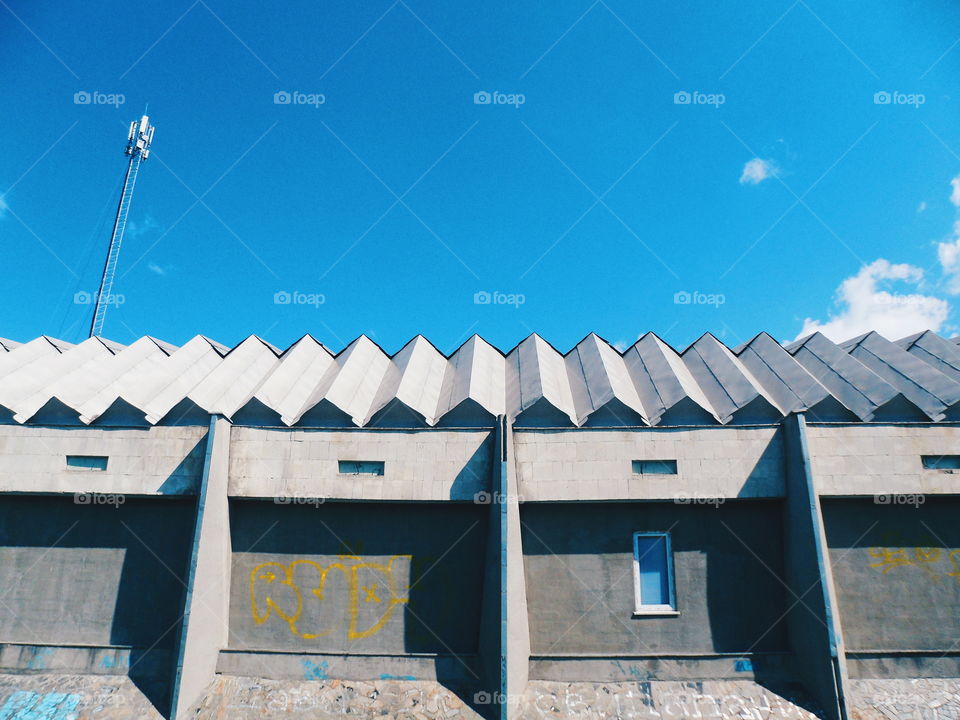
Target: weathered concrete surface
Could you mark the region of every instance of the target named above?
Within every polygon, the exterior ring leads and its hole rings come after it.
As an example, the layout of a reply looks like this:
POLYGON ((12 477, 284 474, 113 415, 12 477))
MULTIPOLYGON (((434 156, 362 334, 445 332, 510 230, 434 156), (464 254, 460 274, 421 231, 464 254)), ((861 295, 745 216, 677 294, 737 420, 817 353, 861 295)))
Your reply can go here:
POLYGON ((480 671, 476 655, 383 655, 288 652, 264 652, 233 650, 224 650, 220 654, 216 672, 226 675, 265 677, 280 680, 351 680, 359 678, 372 679, 387 677, 421 681, 440 682, 453 686, 479 686, 480 671))
POLYGON ((832 582, 822 511, 812 475, 805 416, 795 415, 785 420, 784 435, 787 457, 784 539, 786 576, 792 598, 787 617, 789 642, 795 653, 798 678, 831 719, 842 720, 845 710, 845 692, 846 662, 835 588, 832 582))
POLYGON ((72 498, 44 496, 5 496, 0 499, 0 641, 56 645, 70 644, 170 648, 174 643, 186 575, 187 553, 195 505, 192 499, 127 499, 119 506, 75 505, 72 498))
POLYGON ((787 608, 783 583, 782 502, 774 500, 732 500, 718 506, 659 503, 522 505, 523 547, 533 656, 582 654, 643 655, 787 650, 784 615, 787 608), (634 617, 633 554, 633 531, 671 531, 675 567, 678 617, 634 617))
POLYGON ((945 679, 916 679, 852 680, 850 686, 851 720, 957 720, 960 716, 960 678, 945 679))
POLYGON ((24 644, 4 643, 0 645, 0 673, 70 673, 113 675, 127 674, 133 666, 140 675, 163 675, 169 671, 171 659, 170 649, 157 648, 146 651, 134 651, 128 647, 28 645, 24 644))
POLYGON ((204 698, 187 716, 198 720, 326 720, 336 718, 362 718, 385 717, 400 720, 480 720, 480 716, 450 689, 436 683, 386 679, 368 682, 332 680, 326 681, 291 682, 247 677, 219 675, 208 689, 204 698))
POLYGON ((825 495, 838 495, 896 493, 960 493, 960 474, 956 471, 930 470, 922 468, 921 455, 941 456, 960 453, 960 427, 939 425, 903 426, 905 425, 807 425, 814 476, 818 492, 825 495))
POLYGON ((918 505, 876 504, 872 499, 828 499, 823 501, 823 511, 847 651, 947 651, 960 635, 960 522, 960 499, 928 496, 918 505))
POLYGON ((211 419, 195 525, 181 636, 178 645, 171 714, 177 716, 180 709, 192 705, 215 676, 219 651, 228 644, 229 622, 230 552, 229 509, 227 496, 230 425, 223 417, 211 419))
MULTIPOLYGON (((501 564, 507 565, 501 568, 506 598, 501 604, 501 613, 505 612, 506 616, 500 620, 506 624, 505 630, 506 676, 502 681, 501 693, 506 692, 507 710, 506 717, 515 717, 519 704, 520 697, 529 680, 531 641, 522 531, 517 472, 515 458, 515 436, 511 433, 505 433, 506 453, 502 468, 500 492, 501 528, 500 543, 507 546, 500 551, 501 564)), ((499 717, 504 718, 503 708, 498 706, 499 717)))
POLYGON ((530 679, 563 682, 593 682, 608 683, 664 680, 677 681, 698 681, 708 677, 714 680, 757 680, 785 682, 795 680, 798 671, 792 653, 749 653, 726 655, 710 655, 627 657, 586 657, 532 657, 529 666, 530 679))
POLYGON ((229 491, 232 496, 263 497, 287 496, 353 499, 420 500, 473 500, 476 494, 490 489, 491 459, 494 435, 489 431, 372 431, 274 430, 236 426, 232 429, 229 491), (383 476, 340 475, 339 460, 384 461, 383 476))
POLYGON ((802 697, 781 695, 759 684, 747 681, 677 682, 664 681, 631 683, 568 683, 532 681, 523 695, 519 717, 523 720, 604 720, 611 718, 626 720, 816 720, 819 716, 802 697))
POLYGON ((43 674, 27 675, 0 674, 0 719, 10 720, 164 720, 146 697, 127 677, 117 676, 43 674))
POLYGON ((380 653, 477 653, 488 506, 471 504, 376 504, 326 503, 315 506, 281 505, 263 501, 235 500, 230 504, 233 551, 230 614, 230 648, 380 653))
POLYGON ((514 433, 520 493, 524 501, 632 499, 673 499, 683 492, 689 497, 779 497, 783 495, 783 443, 777 428, 718 428, 695 429, 648 429, 629 431, 603 430, 522 430, 514 433), (632 473, 632 460, 676 459, 677 475, 640 475, 632 473))
POLYGON ((159 427, 135 429, 0 426, 0 492, 82 492, 145 494, 193 494, 197 491, 203 463, 206 427, 159 427), (99 471, 66 468, 66 455, 108 456, 107 470, 99 471))

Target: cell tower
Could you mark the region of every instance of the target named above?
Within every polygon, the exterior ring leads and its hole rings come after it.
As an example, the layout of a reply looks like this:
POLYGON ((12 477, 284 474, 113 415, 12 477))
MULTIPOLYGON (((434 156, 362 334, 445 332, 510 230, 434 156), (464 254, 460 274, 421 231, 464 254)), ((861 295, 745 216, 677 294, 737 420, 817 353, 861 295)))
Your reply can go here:
POLYGON ((148 158, 155 128, 149 124, 149 117, 145 114, 140 120, 131 122, 125 152, 129 158, 120 199, 112 231, 109 247, 98 292, 89 334, 90 337, 101 336, 107 307, 111 300, 111 294, 123 237, 137 176, 141 163, 148 158))

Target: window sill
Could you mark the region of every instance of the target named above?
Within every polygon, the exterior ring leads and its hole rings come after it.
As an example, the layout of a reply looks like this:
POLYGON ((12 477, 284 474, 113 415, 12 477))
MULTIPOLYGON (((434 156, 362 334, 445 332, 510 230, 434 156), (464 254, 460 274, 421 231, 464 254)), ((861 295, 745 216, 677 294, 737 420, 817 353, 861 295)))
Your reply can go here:
POLYGON ((666 606, 649 606, 641 609, 635 609, 633 612, 633 617, 675 617, 679 616, 680 612, 672 607, 666 606))

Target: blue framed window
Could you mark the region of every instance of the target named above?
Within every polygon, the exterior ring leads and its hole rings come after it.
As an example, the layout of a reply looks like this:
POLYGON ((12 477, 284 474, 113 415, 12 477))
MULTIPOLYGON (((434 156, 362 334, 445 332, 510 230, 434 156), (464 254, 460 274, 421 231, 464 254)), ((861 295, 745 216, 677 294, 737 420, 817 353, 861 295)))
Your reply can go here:
POLYGON ((635 532, 633 536, 635 604, 635 615, 676 615, 677 611, 674 586, 673 561, 669 532, 635 532))

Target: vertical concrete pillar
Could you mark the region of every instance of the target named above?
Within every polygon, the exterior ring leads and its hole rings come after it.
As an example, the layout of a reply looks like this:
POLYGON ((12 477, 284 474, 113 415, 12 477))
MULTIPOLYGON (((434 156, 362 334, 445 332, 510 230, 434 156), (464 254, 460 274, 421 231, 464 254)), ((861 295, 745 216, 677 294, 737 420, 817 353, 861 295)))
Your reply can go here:
POLYGON ((502 422, 503 444, 501 459, 501 472, 500 505, 502 517, 502 529, 503 617, 504 669, 501 692, 504 702, 501 711, 502 720, 517 717, 521 697, 528 684, 530 652, 530 640, 520 519, 520 501, 512 426, 505 418, 502 422))
POLYGON ((831 720, 847 720, 846 697, 847 673, 841 632, 820 503, 813 479, 805 428, 805 419, 802 413, 789 415, 784 422, 786 454, 785 511, 785 563, 788 586, 793 592, 787 599, 791 607, 787 614, 788 632, 797 663, 797 670, 809 691, 831 720))
POLYGON ((482 682, 481 692, 489 696, 491 702, 478 704, 475 708, 490 720, 503 720, 503 711, 500 702, 505 682, 505 578, 503 556, 505 551, 504 518, 503 509, 500 499, 503 486, 503 473, 505 465, 502 460, 503 456, 504 440, 502 419, 498 418, 494 433, 489 491, 491 501, 489 506, 487 542, 484 557, 484 576, 479 645, 482 682))
POLYGON ((230 541, 228 495, 228 478, 231 424, 221 416, 211 416, 201 483, 185 599, 183 619, 172 694, 171 718, 185 717, 191 705, 198 701, 214 678, 219 651, 228 644, 228 624, 231 546, 230 541))

